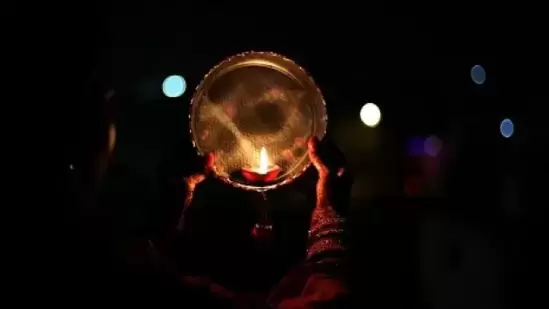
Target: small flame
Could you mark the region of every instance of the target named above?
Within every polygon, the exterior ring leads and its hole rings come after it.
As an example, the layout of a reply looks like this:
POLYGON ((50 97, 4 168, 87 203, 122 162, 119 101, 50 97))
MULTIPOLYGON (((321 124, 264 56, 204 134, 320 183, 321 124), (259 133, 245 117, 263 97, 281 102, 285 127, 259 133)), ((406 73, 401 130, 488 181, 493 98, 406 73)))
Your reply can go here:
POLYGON ((262 147, 260 151, 259 160, 259 170, 258 170, 260 174, 267 174, 269 165, 269 160, 267 150, 266 151, 265 147, 262 147))

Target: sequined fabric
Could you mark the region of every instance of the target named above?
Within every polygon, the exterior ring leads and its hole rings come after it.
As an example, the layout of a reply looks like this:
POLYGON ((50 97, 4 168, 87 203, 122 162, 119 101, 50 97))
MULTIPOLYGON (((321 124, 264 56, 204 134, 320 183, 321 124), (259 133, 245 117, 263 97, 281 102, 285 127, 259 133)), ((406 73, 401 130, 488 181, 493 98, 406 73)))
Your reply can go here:
POLYGON ((313 212, 311 220, 311 225, 309 231, 309 245, 307 251, 307 259, 310 260, 318 255, 322 255, 328 252, 340 251, 344 251, 345 247, 343 243, 344 227, 345 220, 339 216, 331 206, 322 206, 318 205, 313 212))

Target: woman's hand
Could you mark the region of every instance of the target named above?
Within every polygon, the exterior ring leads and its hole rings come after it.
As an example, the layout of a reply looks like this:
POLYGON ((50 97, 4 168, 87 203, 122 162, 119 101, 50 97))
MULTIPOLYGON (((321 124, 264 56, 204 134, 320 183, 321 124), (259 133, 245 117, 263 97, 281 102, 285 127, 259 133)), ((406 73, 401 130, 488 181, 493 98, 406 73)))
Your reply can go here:
POLYGON ((351 183, 350 179, 343 166, 342 153, 336 152, 334 147, 320 151, 319 143, 317 139, 311 139, 308 144, 308 151, 309 157, 312 163, 318 171, 318 179, 316 189, 316 205, 312 213, 309 231, 309 243, 307 253, 308 260, 316 259, 320 256, 326 256, 326 253, 342 252, 346 249, 343 244, 343 240, 345 232, 344 227, 344 218, 339 213, 346 208, 350 193, 351 183))
POLYGON ((347 285, 340 269, 344 261, 345 246, 343 240, 345 235, 344 218, 338 214, 337 208, 345 207, 341 203, 343 197, 349 198, 350 179, 344 168, 344 161, 341 154, 332 146, 324 144, 321 150, 318 139, 311 139, 308 143, 308 155, 318 174, 316 189, 316 205, 312 214, 308 240, 306 266, 300 272, 290 273, 270 295, 267 301, 272 308, 282 309, 299 308, 344 308, 348 306, 339 304, 347 299, 348 292, 347 285), (301 289, 296 293, 296 282, 301 285, 301 289))
POLYGON ((187 210, 192 203, 194 197, 194 193, 198 185, 199 185, 208 177, 213 173, 215 167, 214 164, 214 155, 210 153, 204 156, 203 159, 204 161, 203 170, 197 173, 192 174, 183 178, 185 186, 186 186, 184 204, 180 216, 177 227, 180 232, 184 229, 184 215, 187 210))
POLYGON ((322 146, 316 138, 313 138, 308 141, 308 152, 309 158, 316 169, 318 173, 318 177, 316 189, 316 208, 325 208, 330 207, 339 212, 345 212, 350 194, 350 190, 352 186, 352 177, 345 167, 346 165, 343 155, 334 145, 326 141, 322 146))

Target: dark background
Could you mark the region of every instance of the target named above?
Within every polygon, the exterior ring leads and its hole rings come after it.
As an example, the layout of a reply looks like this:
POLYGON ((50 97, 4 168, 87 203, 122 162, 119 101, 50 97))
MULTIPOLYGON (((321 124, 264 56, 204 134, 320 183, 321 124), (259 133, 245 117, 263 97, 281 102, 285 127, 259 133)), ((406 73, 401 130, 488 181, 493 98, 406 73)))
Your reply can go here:
MULTIPOLYGON (((118 135, 113 165, 118 172, 110 176, 108 190, 114 197, 119 228, 127 233, 155 231, 155 215, 162 200, 164 171, 172 177, 183 171, 187 163, 175 151, 188 154, 187 112, 192 90, 211 67, 229 55, 250 50, 264 50, 282 53, 307 69, 325 94, 329 117, 328 134, 345 153, 356 176, 350 216, 355 232, 356 279, 367 296, 365 302, 383 307, 416 306, 427 308, 499 308, 535 302, 540 288, 532 279, 537 258, 543 196, 543 143, 546 139, 544 110, 547 65, 542 18, 535 8, 503 5, 460 7, 444 4, 391 6, 371 3, 342 4, 265 3, 214 6, 158 1, 123 3, 101 3, 73 8, 58 6, 65 14, 47 16, 43 47, 50 58, 66 76, 66 99, 78 94, 93 70, 111 85, 122 99, 117 112, 118 135), (444 145, 438 157, 410 154, 410 138, 437 135, 444 145), (189 87, 182 97, 168 100, 161 92, 162 80, 173 73, 184 76, 189 87), (382 122, 374 130, 363 125, 357 115, 365 102, 374 102, 381 108, 382 122), (499 122, 507 116, 515 122, 515 134, 507 140, 499 134, 499 122), (469 70, 478 63, 486 70, 487 81, 480 86, 472 82, 469 70), (419 185, 410 191, 411 182, 419 185)), ((66 108, 72 111, 78 109, 67 100, 66 108)), ((78 139, 76 130, 68 139, 78 139)))

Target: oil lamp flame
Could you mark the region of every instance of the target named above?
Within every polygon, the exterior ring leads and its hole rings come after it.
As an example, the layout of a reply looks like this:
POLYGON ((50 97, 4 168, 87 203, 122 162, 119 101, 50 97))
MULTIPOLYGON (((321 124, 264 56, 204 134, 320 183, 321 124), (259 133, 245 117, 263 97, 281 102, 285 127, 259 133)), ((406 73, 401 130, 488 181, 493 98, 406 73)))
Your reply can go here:
POLYGON ((266 151, 265 147, 262 147, 260 151, 259 158, 259 166, 258 173, 264 175, 268 173, 269 169, 269 160, 267 150, 266 151))
POLYGON ((242 168, 241 172, 243 177, 250 183, 257 184, 261 184, 270 183, 276 180, 280 172, 280 168, 276 165, 272 165, 269 159, 268 153, 265 147, 261 147, 259 154, 259 159, 258 166, 252 167, 246 167, 242 168))

